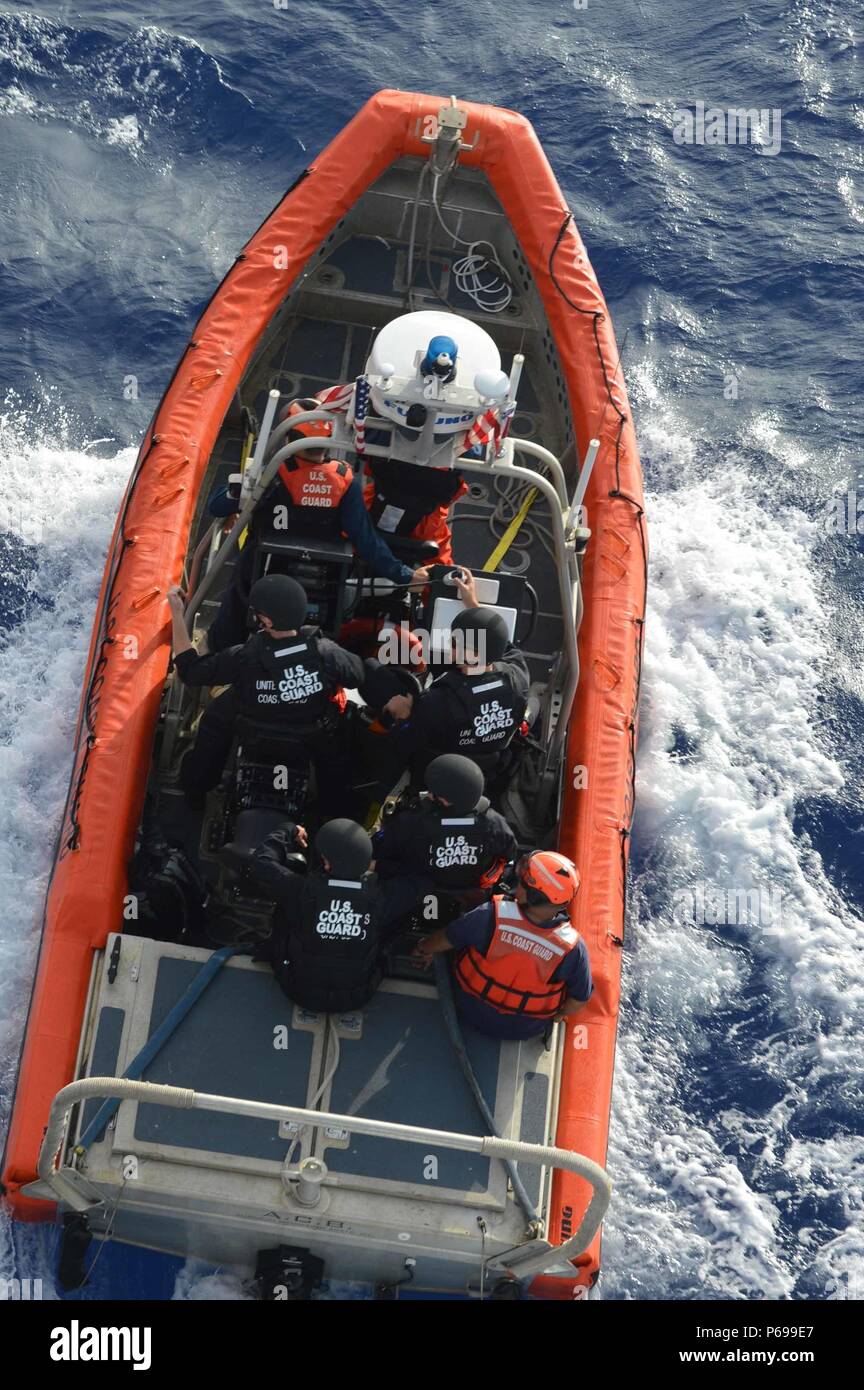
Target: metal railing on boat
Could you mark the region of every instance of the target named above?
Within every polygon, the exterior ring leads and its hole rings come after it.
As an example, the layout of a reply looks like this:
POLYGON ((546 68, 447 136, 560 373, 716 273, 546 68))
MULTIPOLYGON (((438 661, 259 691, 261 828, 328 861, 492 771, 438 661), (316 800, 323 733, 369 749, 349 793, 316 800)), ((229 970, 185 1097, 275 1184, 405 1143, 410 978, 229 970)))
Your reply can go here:
MULTIPOLYGON (((555 728, 546 744, 545 769, 557 768, 565 748, 570 716, 579 679, 577 634, 582 611, 580 575, 572 535, 599 445, 592 439, 573 500, 569 498, 561 464, 553 453, 530 440, 508 439, 508 457, 518 453, 535 457, 548 469, 550 477, 500 458, 491 462, 461 456, 451 464, 462 472, 488 478, 490 474, 513 479, 536 488, 548 503, 563 624, 564 679, 556 693, 560 698, 555 728)), ((190 624, 235 550, 257 506, 270 487, 283 463, 296 453, 314 447, 333 448, 335 440, 329 436, 299 439, 281 446, 267 457, 267 448, 278 391, 269 394, 267 418, 251 466, 257 473, 234 526, 211 557, 210 565, 187 604, 186 617, 190 624)), ((312 410, 292 416, 291 427, 318 420, 336 425, 336 417, 324 410, 312 410)))
POLYGON ((532 1256, 530 1240, 489 1263, 512 1269, 521 1278, 556 1267, 581 1255, 595 1237, 611 1199, 611 1181, 603 1169, 588 1157, 557 1147, 470 1135, 258 1101, 196 1092, 190 1089, 110 1077, 91 1077, 72 1082, 54 1096, 38 1163, 38 1176, 62 1201, 75 1210, 85 1210, 103 1200, 79 1187, 75 1168, 56 1167, 55 1159, 61 1146, 67 1115, 76 1104, 95 1099, 127 1100, 179 1109, 211 1110, 281 1123, 291 1122, 312 1127, 333 1127, 377 1138, 460 1150, 490 1158, 561 1169, 577 1175, 591 1185, 591 1198, 576 1232, 559 1247, 545 1245, 532 1256))

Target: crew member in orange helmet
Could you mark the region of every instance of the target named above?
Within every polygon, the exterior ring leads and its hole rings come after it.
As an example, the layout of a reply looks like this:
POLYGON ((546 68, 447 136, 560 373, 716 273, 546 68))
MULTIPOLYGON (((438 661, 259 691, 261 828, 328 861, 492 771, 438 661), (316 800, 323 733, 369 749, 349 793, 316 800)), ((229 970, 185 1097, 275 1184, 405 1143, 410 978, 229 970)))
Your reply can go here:
MULTIPOLYGON (((325 448, 309 448, 290 457, 280 466, 278 476, 258 505, 249 529, 250 534, 234 572, 234 582, 226 591, 219 611, 208 632, 208 650, 215 652, 245 641, 248 595, 254 568, 254 554, 260 533, 279 508, 288 509, 287 525, 282 527, 286 535, 296 534, 332 538, 347 536, 374 576, 385 578, 399 585, 428 580, 426 568, 413 570, 395 558, 382 534, 377 533, 364 504, 361 485, 348 463, 328 457, 325 448)), ((209 514, 219 517, 233 516, 240 508, 239 490, 235 484, 214 491, 208 503, 209 514)), ((331 421, 306 421, 289 430, 286 442, 332 434, 331 421)), ((305 398, 292 401, 279 416, 283 420, 321 407, 316 398, 305 398)))
POLYGON ((570 922, 571 907, 580 887, 580 874, 573 862, 558 852, 542 850, 526 855, 516 866, 517 885, 513 894, 492 896, 491 901, 469 912, 420 941, 416 951, 421 958, 456 949, 453 970, 456 1005, 464 1021, 490 1036, 517 1040, 542 1035, 553 1020, 561 1020, 579 1011, 594 992, 587 946, 570 922))

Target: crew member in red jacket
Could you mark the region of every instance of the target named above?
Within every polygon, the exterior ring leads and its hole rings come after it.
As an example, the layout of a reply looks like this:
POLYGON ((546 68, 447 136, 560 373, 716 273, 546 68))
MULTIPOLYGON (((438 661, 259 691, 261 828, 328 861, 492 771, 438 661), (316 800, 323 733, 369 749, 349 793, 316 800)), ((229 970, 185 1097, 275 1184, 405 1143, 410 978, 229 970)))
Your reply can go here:
MULTIPOLYGON (((394 557, 383 535, 376 532, 364 503, 361 485, 348 462, 328 457, 325 449, 309 448, 284 461, 266 496, 259 503, 235 569, 233 581, 224 594, 219 612, 207 632, 208 651, 217 652, 245 640, 249 588, 254 570, 255 551, 263 529, 273 517, 286 534, 336 539, 344 534, 367 565, 371 575, 386 578, 396 584, 423 583, 429 578, 426 568, 412 569, 394 557)), ((238 485, 227 485, 216 490, 208 501, 208 512, 215 517, 229 517, 241 509, 238 485)), ((288 432, 287 442, 332 434, 332 424, 328 421, 303 421, 288 432)), ((316 398, 305 398, 291 402, 280 418, 286 419, 320 407, 316 398)))
POLYGON ((453 564, 450 512, 454 502, 468 490, 461 471, 372 457, 367 460, 367 479, 364 491, 364 500, 374 526, 380 535, 409 538, 413 540, 436 542, 439 548, 436 563, 453 564))

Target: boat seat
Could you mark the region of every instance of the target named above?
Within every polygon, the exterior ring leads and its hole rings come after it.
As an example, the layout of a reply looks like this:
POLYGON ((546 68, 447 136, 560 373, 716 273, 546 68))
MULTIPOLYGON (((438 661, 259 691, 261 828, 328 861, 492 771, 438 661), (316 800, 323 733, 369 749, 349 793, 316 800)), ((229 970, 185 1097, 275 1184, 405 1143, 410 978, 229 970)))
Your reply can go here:
POLYGON ((246 811, 264 810, 300 820, 308 799, 311 771, 311 764, 308 746, 310 726, 300 727, 276 726, 270 721, 258 721, 242 715, 237 721, 237 753, 234 773, 233 806, 238 817, 246 811), (278 784, 274 777, 274 771, 280 769, 278 784))
MULTIPOLYGON (((219 858, 227 867, 240 870, 248 866, 256 850, 269 834, 289 823, 289 817, 281 811, 265 808, 253 808, 242 811, 234 822, 232 840, 225 844, 219 852, 219 858)), ((305 861, 300 854, 290 856, 290 860, 298 860, 298 866, 305 865, 305 861)))
POLYGON ((377 534, 384 540, 395 557, 406 564, 413 564, 417 567, 434 562, 439 554, 439 546, 437 542, 429 540, 420 540, 407 536, 399 536, 389 532, 378 530, 377 534))
POLYGON ((289 533, 275 528, 263 530, 258 542, 254 563, 253 582, 264 574, 283 573, 295 578, 306 590, 308 605, 308 622, 319 625, 329 634, 337 632, 343 621, 345 601, 345 584, 355 564, 354 549, 347 540, 335 539, 293 531, 289 533))

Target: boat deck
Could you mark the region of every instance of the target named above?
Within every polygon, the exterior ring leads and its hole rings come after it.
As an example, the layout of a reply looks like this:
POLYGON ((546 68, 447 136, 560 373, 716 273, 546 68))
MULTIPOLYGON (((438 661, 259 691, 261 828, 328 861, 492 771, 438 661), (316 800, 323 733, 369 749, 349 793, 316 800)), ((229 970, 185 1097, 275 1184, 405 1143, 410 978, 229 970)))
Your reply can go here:
MULTIPOLYGON (((211 1203, 252 1209, 291 1228, 315 1220, 293 1210, 282 1183, 283 1164, 313 1155, 328 1165, 326 1220, 341 1231, 361 1222, 378 1233, 406 1226, 434 1246, 460 1230, 471 1240, 478 1212, 488 1219, 490 1241, 503 1248, 520 1240, 526 1221, 508 1193, 507 1175, 501 1162, 441 1146, 392 1141, 323 1127, 298 1133, 297 1126, 216 1111, 184 1110, 127 1102, 89 1149, 81 1172, 107 1191, 126 1180, 124 1203, 115 1216, 114 1234, 134 1242, 139 1222, 147 1224, 147 1244, 153 1244, 153 1210, 170 1206, 172 1222, 198 1220, 211 1203)), ((290 1003, 267 967, 237 955, 224 964, 143 1073, 143 1080, 207 1093, 360 1116, 473 1135, 485 1132, 447 1033, 434 982, 388 979, 364 1011, 343 1016, 311 1014, 290 1003)), ((95 978, 81 1075, 120 1076, 192 984, 211 952, 124 934, 110 939, 95 978), (116 940, 121 942, 113 981, 107 967, 116 940)), ((555 1130, 559 1057, 557 1028, 548 1041, 503 1042, 466 1030, 466 1046, 479 1083, 503 1137, 539 1144, 548 1143, 555 1130)), ((214 1263, 236 1257, 230 1223, 217 1222, 204 1240, 214 1263)), ((546 1170, 526 1166, 519 1175, 540 1210, 548 1198, 546 1170)), ((98 1111, 98 1101, 83 1107, 74 1133, 77 1142, 98 1111)))

